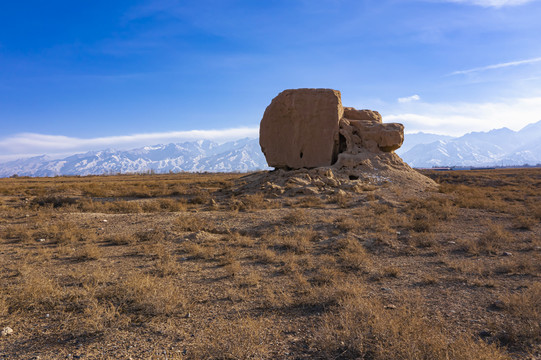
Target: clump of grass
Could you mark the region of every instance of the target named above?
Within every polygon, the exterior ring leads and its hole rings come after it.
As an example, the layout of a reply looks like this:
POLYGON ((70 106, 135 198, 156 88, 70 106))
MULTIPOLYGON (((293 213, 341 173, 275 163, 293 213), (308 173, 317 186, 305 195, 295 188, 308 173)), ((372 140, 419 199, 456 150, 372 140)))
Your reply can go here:
POLYGON ((122 245, 132 245, 136 243, 137 239, 136 235, 133 233, 129 233, 125 232, 127 233, 122 233, 116 234, 106 237, 106 239, 105 240, 113 245, 121 246, 122 245))
POLYGON ((278 257, 277 256, 276 252, 271 249, 267 248, 263 248, 256 252, 255 257, 258 261, 264 264, 271 264, 277 262, 278 257))
POLYGON ((292 204, 292 207, 309 208, 320 208, 324 206, 324 201, 320 198, 316 196, 312 195, 308 195, 298 199, 296 203, 292 204))
POLYGON ((533 228, 537 223, 537 222, 533 217, 521 215, 517 215, 513 220, 513 226, 515 229, 524 230, 532 230, 533 228))
POLYGON ((502 296, 501 299, 505 305, 505 310, 514 317, 514 321, 507 321, 504 327, 504 331, 501 335, 501 340, 512 345, 519 345, 524 344, 531 345, 538 344, 541 340, 541 283, 536 282, 523 292, 502 296))
POLYGON ((123 312, 150 316, 163 315, 171 315, 183 310, 186 306, 188 302, 183 290, 166 278, 161 278, 141 273, 133 273, 120 282, 106 289, 102 295, 103 298, 117 305, 123 312))
POLYGON ((304 223, 308 220, 309 216, 307 212, 303 209, 293 209, 287 214, 283 217, 283 222, 287 224, 294 225, 299 225, 304 223))
POLYGON ((62 304, 62 300, 64 293, 62 288, 56 280, 41 273, 31 271, 22 276, 20 285, 16 291, 12 293, 9 305, 13 308, 21 311, 44 310, 51 310, 62 304))
POLYGON ((433 359, 437 360, 458 359, 503 359, 509 358, 494 345, 488 345, 483 342, 477 342, 467 335, 452 334, 447 332, 440 322, 428 323, 422 315, 413 309, 403 306, 396 308, 386 308, 378 299, 369 299, 361 295, 346 298, 335 311, 323 315, 320 326, 315 335, 315 345, 326 358, 368 358, 376 360, 383 359, 433 359))
POLYGON ((96 244, 92 243, 88 243, 88 244, 83 245, 77 252, 75 256, 76 259, 82 261, 91 260, 95 260, 99 259, 102 255, 102 251, 101 250, 96 244))
POLYGON ((437 243, 435 239, 435 235, 432 233, 413 233, 412 236, 413 243, 418 247, 421 248, 431 248, 436 247, 437 243))
POLYGON ((147 229, 149 230, 142 231, 135 234, 136 238, 137 237, 138 241, 145 242, 158 242, 165 239, 166 235, 165 234, 162 230, 156 229, 147 229))
POLYGON ((166 253, 157 259, 155 267, 158 275, 162 277, 171 276, 176 276, 180 274, 180 268, 179 264, 174 257, 169 254, 170 253, 166 253))
POLYGON ((302 254, 307 253, 311 246, 311 242, 314 238, 316 234, 314 231, 310 230, 301 229, 292 233, 288 235, 280 236, 274 236, 273 241, 274 245, 281 249, 283 249, 287 251, 291 251, 297 254, 302 254))
POLYGON ((190 242, 189 243, 185 243, 183 246, 183 250, 195 259, 200 259, 209 260, 214 259, 215 255, 214 249, 210 247, 203 246, 199 244, 190 242))
POLYGON ((477 246, 481 251, 489 253, 493 253, 501 249, 508 244, 513 241, 513 237, 511 233, 505 231, 501 225, 494 224, 490 224, 487 231, 480 236, 477 241, 477 246))
POLYGON ((273 329, 273 325, 268 319, 259 319, 248 316, 238 316, 232 319, 218 319, 207 328, 203 330, 202 335, 197 337, 202 341, 196 343, 190 355, 191 357, 201 359, 260 359, 272 357, 273 344, 276 340, 277 334, 273 329))
POLYGON ((237 260, 233 260, 225 265, 224 268, 225 271, 228 277, 235 277, 239 275, 241 272, 242 268, 241 263, 237 260))
POLYGON ((359 270, 363 270, 367 271, 371 267, 372 263, 370 256, 367 252, 363 245, 356 239, 346 237, 340 239, 336 242, 335 247, 337 251, 337 256, 341 265, 348 269, 359 270))
POLYGON ((33 231, 25 224, 17 224, 13 225, 9 225, 4 229, 3 233, 3 237, 8 240, 14 240, 28 243, 32 241, 33 235, 33 231))
POLYGON ((205 226, 205 222, 201 217, 194 214, 183 214, 178 216, 174 223, 178 229, 178 230, 182 231, 186 231, 195 232, 202 230, 205 226))

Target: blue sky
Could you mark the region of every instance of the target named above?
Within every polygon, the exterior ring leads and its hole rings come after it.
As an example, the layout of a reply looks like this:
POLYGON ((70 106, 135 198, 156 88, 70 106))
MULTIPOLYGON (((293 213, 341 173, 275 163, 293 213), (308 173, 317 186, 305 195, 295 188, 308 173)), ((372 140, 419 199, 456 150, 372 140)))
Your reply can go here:
POLYGON ((0 161, 44 153, 56 155, 103 148, 125 148, 205 137, 222 141, 236 137, 257 135, 257 128, 265 108, 278 93, 286 88, 321 87, 340 89, 344 105, 379 110, 385 120, 405 123, 407 132, 421 131, 457 135, 505 126, 517 130, 541 117, 541 0, 531 0, 242 0, 68 1, 42 1, 5 1, 0 4, 0 161))

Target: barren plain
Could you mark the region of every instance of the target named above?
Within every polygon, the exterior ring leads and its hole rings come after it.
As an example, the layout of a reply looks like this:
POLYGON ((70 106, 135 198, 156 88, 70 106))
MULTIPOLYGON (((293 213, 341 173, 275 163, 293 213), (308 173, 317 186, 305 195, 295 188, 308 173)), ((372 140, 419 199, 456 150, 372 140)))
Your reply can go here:
POLYGON ((265 190, 244 192, 255 175, 237 174, 186 174, 0 179, 0 332, 0 359, 461 359, 541 359, 541 168, 451 172, 424 172, 439 184, 438 189, 416 192, 391 184, 359 184, 353 192, 330 188, 320 193, 288 195, 265 190))

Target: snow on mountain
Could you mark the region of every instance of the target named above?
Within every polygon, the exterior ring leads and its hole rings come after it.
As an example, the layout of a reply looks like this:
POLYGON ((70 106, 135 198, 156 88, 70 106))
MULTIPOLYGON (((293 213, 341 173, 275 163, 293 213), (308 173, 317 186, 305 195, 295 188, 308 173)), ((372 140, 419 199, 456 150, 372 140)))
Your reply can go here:
POLYGON ((516 132, 507 128, 496 129, 486 132, 472 132, 461 137, 435 141, 423 144, 417 144, 400 155, 411 167, 456 166, 480 166, 521 165, 526 164, 535 165, 541 163, 541 120, 516 132))
POLYGON ((264 156, 261 152, 258 139, 243 139, 222 144, 204 140, 174 144, 147 146, 133 150, 121 151, 112 150, 92 151, 82 154, 77 154, 61 159, 53 160, 44 156, 8 162, 0 165, 0 177, 6 177, 16 174, 20 176, 90 175, 113 173, 141 173, 151 171, 158 173, 189 171, 227 172, 238 171, 249 171, 268 168, 264 156))
POLYGON ((451 136, 428 133, 418 132, 420 133, 409 134, 405 134, 404 142, 400 148, 395 152, 400 156, 408 151, 415 146, 419 144, 426 144, 435 142, 441 140, 450 140, 454 138, 451 136))
MULTIPOLYGON (((110 149, 79 154, 55 160, 42 156, 8 162, 0 165, 0 177, 7 177, 15 174, 25 176, 88 175, 126 173, 141 173, 152 171, 159 173, 188 171, 195 172, 219 172, 250 171, 268 168, 265 158, 260 149, 258 140, 249 138, 220 144, 207 140, 150 146, 124 151, 119 151, 110 149)), ((457 138, 441 135, 423 133, 413 134, 406 134, 404 144, 397 152, 411 167, 456 166, 488 166, 529 164, 534 165, 541 163, 541 120, 516 132, 506 128, 492 130, 487 132, 473 132, 457 138)))

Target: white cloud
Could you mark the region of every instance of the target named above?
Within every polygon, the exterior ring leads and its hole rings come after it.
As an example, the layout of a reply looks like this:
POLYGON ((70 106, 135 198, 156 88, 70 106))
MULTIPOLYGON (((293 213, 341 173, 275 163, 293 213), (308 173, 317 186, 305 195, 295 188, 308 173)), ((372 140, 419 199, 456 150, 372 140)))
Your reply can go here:
POLYGON ((541 62, 541 57, 537 57, 539 58, 534 58, 516 61, 496 64, 480 67, 465 70, 461 70, 450 73, 448 76, 465 74, 477 72, 508 67, 523 65, 541 62))
POLYGON ((476 5, 484 7, 493 7, 498 8, 506 6, 516 6, 526 4, 537 0, 443 0, 446 2, 462 3, 470 5, 476 5))
POLYGON ((404 97, 398 98, 398 102, 401 103, 408 103, 414 101, 418 101, 420 100, 420 96, 416 94, 413 95, 408 97, 404 97))
POLYGON ((180 131, 101 137, 85 139, 58 135, 50 135, 31 133, 22 133, 0 139, 0 161, 7 161, 27 157, 45 154, 55 157, 68 156, 66 155, 93 150, 102 150, 108 148, 127 149, 162 143, 174 143, 204 139, 212 140, 220 143, 245 137, 254 138, 258 136, 259 127, 247 127, 219 130, 202 130, 180 131))
POLYGON ((459 136, 472 131, 486 131, 497 128, 506 127, 516 131, 527 125, 541 120, 541 97, 510 99, 499 102, 471 103, 453 103, 449 104, 437 103, 415 103, 408 106, 408 112, 402 112, 400 108, 384 116, 384 122, 399 122, 404 124, 406 132, 411 133, 420 131, 459 136))

